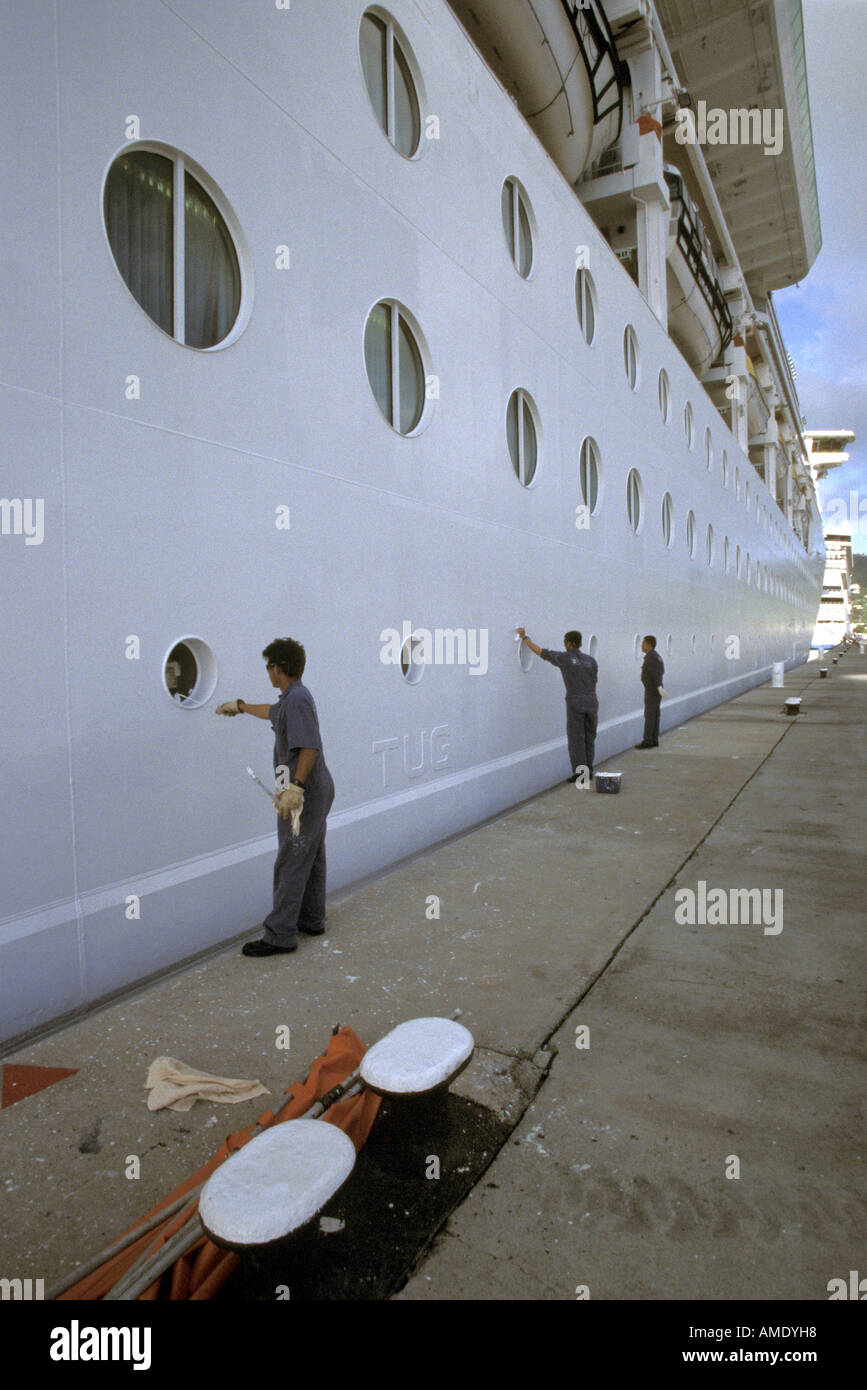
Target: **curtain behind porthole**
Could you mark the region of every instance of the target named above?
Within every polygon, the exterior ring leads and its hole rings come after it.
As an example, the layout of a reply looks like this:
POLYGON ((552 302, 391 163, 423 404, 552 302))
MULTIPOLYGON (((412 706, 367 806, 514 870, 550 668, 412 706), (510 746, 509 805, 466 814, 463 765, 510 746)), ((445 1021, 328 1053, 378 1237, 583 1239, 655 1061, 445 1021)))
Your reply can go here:
POLYGON ((150 151, 134 151, 115 160, 105 185, 104 207, 107 233, 115 260, 126 285, 144 311, 169 335, 173 335, 173 164, 171 159, 150 151))
MULTIPOLYGON (((117 158, 110 171, 105 184, 104 207, 107 234, 120 274, 140 306, 169 335, 174 337, 174 305, 173 282, 175 251, 173 204, 174 162, 170 157, 148 150, 134 150, 117 158)), ((211 348, 229 336, 238 315, 241 298, 241 278, 237 255, 225 221, 210 196, 188 171, 184 174, 185 202, 183 232, 184 283, 184 308, 183 343, 194 348, 211 348)))

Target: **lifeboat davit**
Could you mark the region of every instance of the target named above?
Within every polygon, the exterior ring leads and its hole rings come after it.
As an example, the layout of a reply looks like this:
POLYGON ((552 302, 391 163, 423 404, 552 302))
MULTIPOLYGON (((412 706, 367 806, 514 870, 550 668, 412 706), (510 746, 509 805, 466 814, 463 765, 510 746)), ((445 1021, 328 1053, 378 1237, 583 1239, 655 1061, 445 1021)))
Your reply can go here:
POLYGON ((619 137, 622 111, 622 69, 603 8, 598 0, 580 5, 577 0, 449 0, 454 12, 570 184, 576 182, 585 168, 619 137))
POLYGON ((748 426, 751 439, 765 434, 771 415, 771 410, 760 387, 755 367, 751 358, 747 355, 746 361, 749 378, 747 392, 748 426))

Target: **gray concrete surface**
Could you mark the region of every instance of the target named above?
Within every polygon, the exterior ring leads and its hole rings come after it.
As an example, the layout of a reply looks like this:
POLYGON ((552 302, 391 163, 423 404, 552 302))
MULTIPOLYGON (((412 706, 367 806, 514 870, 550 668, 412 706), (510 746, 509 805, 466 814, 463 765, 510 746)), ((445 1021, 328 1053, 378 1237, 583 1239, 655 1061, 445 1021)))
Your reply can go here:
MULTIPOLYGON (((593 1299, 828 1299, 828 1281, 863 1265, 865 1211, 863 1099, 865 702, 867 662, 848 654, 827 682, 807 684, 813 671, 803 670, 805 710, 751 772, 735 799, 679 870, 552 1040, 560 1054, 514 1136, 447 1226, 400 1299, 573 1299, 580 1293, 593 1299), (674 893, 699 881, 725 888, 782 888, 783 930, 765 933, 764 925, 677 925, 674 893), (578 1026, 589 1028, 589 1048, 575 1048, 578 1026)), ((780 696, 766 688, 696 721, 665 742, 666 764, 673 748, 714 777, 724 746, 754 753, 753 738, 780 696)), ((703 827, 707 804, 696 780, 679 767, 663 794, 687 798, 703 827)), ((647 798, 629 803, 640 818, 647 798)))
POLYGON ((609 797, 563 785, 331 902, 326 937, 304 940, 294 956, 248 961, 234 947, 2 1059, 79 1068, 78 1074, 3 1111, 1 1275, 55 1280, 109 1241, 212 1153, 224 1134, 253 1122, 269 1100, 232 1106, 198 1105, 186 1114, 147 1111, 143 1079, 150 1061, 163 1053, 219 1074, 260 1079, 276 1096, 307 1069, 335 1022, 349 1023, 368 1045, 405 1018, 460 1010, 481 1051, 462 1092, 516 1117, 521 1110, 514 1078, 524 1066, 531 1091, 545 1068, 539 1051, 552 1039, 560 1050, 532 1108, 398 1297, 572 1299, 580 1283, 596 1298, 825 1298, 827 1280, 855 1268, 863 1234, 857 1036, 863 888, 861 804, 867 659, 849 654, 823 683, 813 663, 787 675, 785 692, 764 686, 665 735, 660 750, 622 754, 623 792, 609 797), (673 920, 673 891, 701 880, 712 886, 783 888, 785 925, 778 936, 758 926, 679 927, 673 920), (806 712, 794 721, 781 713, 784 694, 805 694, 806 712), (590 1026, 590 1048, 574 1048, 576 1024, 590 1026), (723 1176, 727 1155, 740 1158, 740 1179, 723 1176), (141 1157, 141 1178, 125 1177, 126 1157, 141 1157), (291 1051, 274 1046, 282 1025, 291 1028, 291 1051), (439 921, 425 915, 432 895, 441 900, 439 921))

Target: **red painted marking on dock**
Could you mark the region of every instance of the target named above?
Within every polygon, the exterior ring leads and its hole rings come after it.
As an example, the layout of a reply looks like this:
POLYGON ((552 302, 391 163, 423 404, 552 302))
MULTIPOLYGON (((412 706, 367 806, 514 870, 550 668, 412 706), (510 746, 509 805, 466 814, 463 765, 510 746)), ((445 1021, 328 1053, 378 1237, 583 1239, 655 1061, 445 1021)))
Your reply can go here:
POLYGON ((2 1068, 2 1104, 0 1108, 5 1109, 17 1102, 44 1089, 69 1076, 76 1074, 78 1069, 29 1065, 4 1064, 2 1068))

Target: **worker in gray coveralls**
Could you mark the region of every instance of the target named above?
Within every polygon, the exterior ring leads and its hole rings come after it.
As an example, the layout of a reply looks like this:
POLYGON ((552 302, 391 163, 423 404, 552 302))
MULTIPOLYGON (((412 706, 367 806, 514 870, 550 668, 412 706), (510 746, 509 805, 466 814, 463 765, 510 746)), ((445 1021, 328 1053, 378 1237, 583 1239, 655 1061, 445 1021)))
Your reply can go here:
POLYGON ((598 668, 596 660, 581 651, 582 634, 575 630, 565 633, 564 640, 565 651, 557 652, 540 648, 528 638, 524 627, 517 627, 517 633, 533 652, 560 669, 566 689, 568 751, 572 773, 570 780, 584 784, 581 770, 586 768, 588 779, 593 777, 595 742, 598 718, 598 702, 596 691, 598 668))
POLYGON ((315 936, 325 931, 326 863, 325 846, 326 818, 334 798, 334 784, 323 755, 317 712, 311 692, 300 682, 307 658, 302 645, 290 638, 276 639, 262 652, 271 683, 281 694, 274 705, 251 705, 240 699, 220 706, 216 713, 228 715, 243 713, 269 720, 275 733, 274 764, 277 786, 273 800, 278 813, 278 853, 274 868, 272 912, 264 919, 264 937, 245 944, 241 952, 247 956, 266 956, 291 952, 297 948, 297 932, 315 936))
POLYGON ((641 672, 641 678, 644 689, 644 730, 642 740, 635 748, 644 750, 657 747, 659 742, 659 732, 661 697, 664 692, 662 685, 664 665, 656 649, 657 642, 655 635, 649 634, 642 639, 641 649, 645 654, 641 672))

